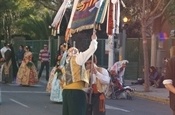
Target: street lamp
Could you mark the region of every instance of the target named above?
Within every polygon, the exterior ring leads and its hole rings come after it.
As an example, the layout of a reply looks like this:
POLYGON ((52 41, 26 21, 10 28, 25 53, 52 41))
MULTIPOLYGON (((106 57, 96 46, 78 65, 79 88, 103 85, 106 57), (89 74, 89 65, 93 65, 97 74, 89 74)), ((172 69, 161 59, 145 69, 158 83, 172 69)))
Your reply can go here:
POLYGON ((123 22, 126 23, 130 20, 125 16, 123 19, 123 22))
POLYGON ((122 37, 121 41, 122 39, 122 44, 119 50, 119 60, 124 60, 125 59, 125 55, 126 43, 126 36, 127 38, 126 34, 127 24, 126 23, 130 20, 126 17, 124 17, 122 21, 123 21, 122 30, 122 37))

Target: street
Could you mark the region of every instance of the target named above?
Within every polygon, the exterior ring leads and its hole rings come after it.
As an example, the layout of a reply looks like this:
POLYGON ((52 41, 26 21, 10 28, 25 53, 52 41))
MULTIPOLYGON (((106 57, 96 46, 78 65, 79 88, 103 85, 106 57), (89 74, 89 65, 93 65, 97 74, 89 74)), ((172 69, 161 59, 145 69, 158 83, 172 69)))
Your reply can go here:
MULTIPOLYGON (((62 104, 60 103, 55 103, 50 101, 49 98, 49 94, 45 92, 46 84, 47 83, 40 82, 39 84, 31 87, 23 87, 16 84, 1 84, 0 82, 1 93, 1 97, 2 101, 0 105, 0 115, 62 115, 62 104)), ((137 97, 133 97, 133 100, 109 100, 109 98, 106 102, 107 115, 170 115, 172 114, 171 110, 168 105, 156 102, 143 99, 137 97)))

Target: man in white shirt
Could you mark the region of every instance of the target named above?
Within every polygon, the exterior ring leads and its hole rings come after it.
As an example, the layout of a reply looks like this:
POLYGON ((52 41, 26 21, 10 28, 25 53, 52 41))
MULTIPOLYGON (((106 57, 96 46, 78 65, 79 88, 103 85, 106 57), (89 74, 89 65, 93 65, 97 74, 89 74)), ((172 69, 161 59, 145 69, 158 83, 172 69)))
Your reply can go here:
POLYGON ((70 48, 68 51, 68 57, 66 61, 65 70, 65 74, 63 78, 63 94, 62 92, 63 98, 63 115, 85 115, 86 113, 86 94, 83 89, 85 88, 85 84, 87 84, 89 83, 89 79, 87 75, 86 76, 86 71, 84 65, 85 63, 94 52, 96 51, 98 42, 97 41, 97 37, 95 33, 92 34, 91 39, 92 39, 89 47, 86 51, 82 52, 79 53, 78 49, 74 47, 70 48))
POLYGON ((92 94, 89 94, 89 98, 91 95, 91 100, 89 100, 90 104, 88 108, 87 109, 87 115, 104 115, 106 114, 105 105, 105 97, 104 92, 105 92, 108 85, 109 85, 110 81, 109 73, 108 72, 105 68, 99 67, 95 64, 97 64, 97 59, 95 55, 94 55, 92 59, 92 57, 88 59, 88 61, 84 64, 86 65, 86 69, 89 70, 89 74, 91 79, 90 82, 91 80, 91 86, 89 87, 92 87, 92 94))

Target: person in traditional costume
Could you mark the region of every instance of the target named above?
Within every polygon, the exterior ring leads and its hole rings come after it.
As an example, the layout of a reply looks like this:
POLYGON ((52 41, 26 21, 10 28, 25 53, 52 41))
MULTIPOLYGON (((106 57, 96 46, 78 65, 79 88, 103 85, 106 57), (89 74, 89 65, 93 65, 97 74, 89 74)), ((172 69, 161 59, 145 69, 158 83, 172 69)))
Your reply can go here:
POLYGON ((66 59, 67 55, 67 50, 69 47, 67 43, 64 43, 60 45, 59 49, 59 53, 57 55, 56 64, 53 68, 50 73, 49 78, 46 89, 46 91, 50 93, 51 91, 51 86, 54 76, 56 73, 57 69, 61 69, 65 64, 66 59))
POLYGON ((2 73, 2 81, 5 83, 12 83, 13 79, 13 75, 12 60, 12 52, 9 46, 11 45, 9 44, 8 44, 3 48, 5 49, 1 49, 2 53, 4 57, 3 57, 5 60, 4 64, 3 62, 2 73))
POLYGON ((113 71, 114 71, 116 75, 115 75, 119 82, 122 87, 124 84, 123 78, 124 76, 126 65, 126 64, 130 62, 127 60, 122 60, 120 61, 115 62, 113 66, 109 69, 110 74, 112 70, 113 71))
POLYGON ((17 73, 17 83, 21 85, 28 86, 34 85, 34 84, 38 83, 38 75, 37 70, 33 62, 32 61, 32 56, 33 58, 32 53, 30 50, 30 47, 29 46, 25 46, 24 51, 25 49, 24 57, 20 66, 17 73))
POLYGON ((63 94, 62 92, 63 98, 63 115, 86 115, 86 110, 87 104, 85 88, 86 89, 85 85, 89 83, 89 79, 85 68, 85 63, 94 53, 96 51, 98 42, 97 41, 97 37, 95 33, 93 33, 93 34, 91 37, 92 40, 88 49, 83 52, 81 52, 79 53, 78 49, 74 47, 69 48, 68 53, 68 57, 66 61, 65 70, 65 74, 63 77, 63 94))
POLYGON ((3 65, 5 61, 5 52, 9 49, 7 45, 7 42, 5 42, 4 45, 0 50, 1 55, 0 62, 1 68, 0 72, 1 70, 0 75, 0 81, 2 81, 2 76, 3 66, 5 65, 3 65))
POLYGON ((60 45, 59 49, 59 53, 57 55, 56 65, 53 68, 50 73, 49 80, 47 84, 46 91, 50 93, 50 100, 54 102, 62 102, 62 90, 63 90, 61 85, 60 84, 61 81, 60 81, 62 77, 60 77, 59 77, 61 73, 61 76, 63 75, 62 73, 62 69, 64 68, 67 55, 67 49, 69 49, 70 45, 68 43, 64 43, 60 45))
POLYGON ((18 68, 15 57, 15 53, 14 49, 13 44, 10 44, 9 47, 11 50, 12 59, 11 57, 12 65, 12 71, 13 69, 12 73, 13 71, 12 78, 13 76, 13 81, 15 84, 16 80, 16 79, 18 68))
POLYGON ((89 99, 88 102, 89 102, 87 108, 87 115, 104 115, 106 114, 105 103, 105 94, 104 94, 110 82, 110 77, 108 71, 104 68, 100 67, 96 65, 97 63, 97 59, 95 55, 94 55, 92 61, 92 55, 90 59, 84 64, 86 65, 86 69, 89 70, 89 75, 91 76, 90 79, 91 77, 91 82, 90 87, 92 87, 92 92, 90 93, 88 93, 88 97, 92 96, 90 97, 92 98, 87 98, 89 99))
POLYGON ((50 93, 52 88, 51 85, 52 87, 52 82, 56 72, 60 59, 61 61, 61 56, 58 56, 56 65, 53 67, 50 73, 48 83, 47 81, 46 92, 50 93))

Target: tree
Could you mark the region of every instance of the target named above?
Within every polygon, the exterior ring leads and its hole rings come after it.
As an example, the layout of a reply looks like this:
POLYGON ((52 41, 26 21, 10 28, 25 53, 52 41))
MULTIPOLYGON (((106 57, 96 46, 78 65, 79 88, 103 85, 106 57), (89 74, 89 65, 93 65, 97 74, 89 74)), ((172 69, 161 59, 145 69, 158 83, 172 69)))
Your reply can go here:
POLYGON ((145 91, 149 91, 149 77, 148 79, 149 73, 148 75, 149 71, 148 68, 149 68, 148 49, 147 38, 149 38, 153 35, 152 39, 154 39, 155 35, 157 35, 160 31, 161 33, 162 26, 165 22, 167 20, 171 19, 170 17, 174 16, 174 10, 171 10, 175 8, 175 7, 173 3, 173 0, 146 0, 140 1, 136 0, 132 0, 128 1, 127 0, 123 1, 126 3, 127 8, 124 9, 122 13, 122 15, 129 16, 133 22, 134 21, 139 20, 141 24, 141 33, 143 40, 143 45, 144 63, 144 73, 145 85, 144 89, 145 91), (135 4, 132 4, 133 3, 135 4), (171 3, 173 4, 170 4, 171 3))
MULTIPOLYGON (((144 60, 144 67, 145 73, 144 71, 145 85, 144 90, 147 91, 149 91, 149 77, 148 79, 149 73, 148 75, 149 71, 149 62, 148 58, 147 41, 146 32, 146 28, 152 24, 155 25, 153 24, 157 23, 157 19, 163 17, 163 15, 165 11, 170 4, 173 0, 172 0, 167 1, 163 0, 154 1, 154 3, 152 0, 150 1, 146 0, 148 1, 143 0, 142 13, 141 21, 142 27, 142 32, 143 44, 144 60), (148 6, 152 3, 153 3, 152 7, 150 7, 148 6)), ((153 30, 153 34, 155 34, 155 32, 158 32, 153 28, 156 26, 152 26, 153 30)))
POLYGON ((21 21, 20 22, 20 26, 22 27, 19 27, 23 30, 23 34, 27 34, 31 36, 32 38, 37 39, 43 39, 47 40, 49 37, 51 32, 50 31, 49 26, 52 20, 50 19, 52 19, 49 13, 50 12, 45 12, 45 15, 41 16, 37 16, 29 15, 31 16, 26 19, 21 21))
POLYGON ((13 0, 10 1, 2 0, 0 2, 0 23, 1 21, 0 28, 1 34, 6 41, 8 41, 10 39, 11 33, 11 26, 13 22, 13 20, 14 16, 13 18, 14 10, 18 7, 15 5, 15 1, 13 0))
POLYGON ((19 28, 17 33, 30 35, 33 39, 48 39, 50 35, 50 31, 49 26, 51 22, 52 18, 51 16, 53 13, 41 5, 34 1, 26 0, 19 0, 18 9, 18 11, 17 11, 19 15, 18 20, 16 20, 16 26, 19 28))
POLYGON ((12 35, 16 34, 20 35, 18 34, 32 35, 32 38, 37 38, 42 39, 40 38, 47 39, 50 37, 49 26, 52 20, 53 11, 51 11, 46 8, 42 5, 37 2, 29 0, 11 0, 9 1, 5 0, 1 0, 0 3, 0 31, 1 37, 5 38, 6 41, 10 41, 12 35), (39 31, 34 31, 34 30, 38 30, 39 31))

